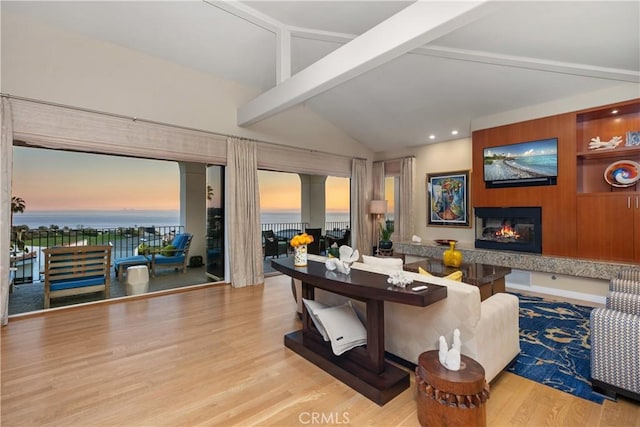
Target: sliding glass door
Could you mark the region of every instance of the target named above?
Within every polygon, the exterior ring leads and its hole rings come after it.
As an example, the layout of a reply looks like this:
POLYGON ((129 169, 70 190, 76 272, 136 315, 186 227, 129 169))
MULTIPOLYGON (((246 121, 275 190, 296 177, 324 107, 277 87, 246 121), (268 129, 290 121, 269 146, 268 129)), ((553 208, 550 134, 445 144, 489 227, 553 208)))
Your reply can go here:
POLYGON ((225 259, 224 214, 224 166, 213 165, 207 167, 207 184, 206 188, 207 206, 207 212, 206 219, 207 223, 206 248, 206 275, 217 281, 224 280, 225 259))

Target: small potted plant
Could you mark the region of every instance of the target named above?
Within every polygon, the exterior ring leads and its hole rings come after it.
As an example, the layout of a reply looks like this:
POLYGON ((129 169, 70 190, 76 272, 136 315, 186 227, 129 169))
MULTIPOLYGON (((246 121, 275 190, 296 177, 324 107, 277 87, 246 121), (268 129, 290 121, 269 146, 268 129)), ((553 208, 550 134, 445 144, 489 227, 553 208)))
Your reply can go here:
POLYGON ((391 240, 391 236, 394 230, 393 223, 392 221, 386 221, 385 225, 381 224, 379 226, 380 230, 380 234, 379 249, 384 249, 388 250, 392 248, 393 244, 391 240))
POLYGON ((14 213, 23 213, 26 208, 26 203, 21 197, 12 196, 11 201, 10 234, 11 232, 10 241, 10 253, 15 256, 20 252, 27 252, 24 239, 24 232, 28 230, 27 228, 18 226, 14 227, 13 224, 13 219, 14 213))

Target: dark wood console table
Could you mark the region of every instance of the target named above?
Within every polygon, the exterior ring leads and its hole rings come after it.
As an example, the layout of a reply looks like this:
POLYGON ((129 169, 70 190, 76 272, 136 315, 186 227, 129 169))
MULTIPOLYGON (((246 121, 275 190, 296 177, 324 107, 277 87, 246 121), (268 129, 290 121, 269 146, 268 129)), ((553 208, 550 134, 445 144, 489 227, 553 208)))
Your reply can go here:
POLYGON ((302 281, 302 297, 308 299, 314 299, 314 289, 317 288, 365 302, 367 311, 366 327, 367 331, 367 345, 354 348, 339 356, 334 355, 329 344, 325 341, 315 328, 305 306, 303 309, 302 330, 285 335, 284 342, 286 346, 378 404, 383 405, 410 386, 409 373, 389 363, 384 360, 384 302, 387 301, 423 307, 447 297, 446 287, 429 284, 426 290, 415 292, 411 290, 412 284, 408 285, 406 289, 395 287, 387 283, 387 275, 352 269, 349 275, 329 271, 322 262, 309 261, 307 267, 295 267, 291 258, 271 260, 273 268, 285 274, 302 281))
POLYGON ((500 292, 505 292, 505 276, 511 273, 511 268, 486 264, 476 263, 463 263, 459 268, 449 267, 445 266, 441 259, 431 258, 403 265, 404 270, 418 273, 418 266, 435 276, 444 277, 456 271, 462 271, 463 277, 463 282, 477 286, 480 291, 481 300, 484 300, 494 294, 500 292))

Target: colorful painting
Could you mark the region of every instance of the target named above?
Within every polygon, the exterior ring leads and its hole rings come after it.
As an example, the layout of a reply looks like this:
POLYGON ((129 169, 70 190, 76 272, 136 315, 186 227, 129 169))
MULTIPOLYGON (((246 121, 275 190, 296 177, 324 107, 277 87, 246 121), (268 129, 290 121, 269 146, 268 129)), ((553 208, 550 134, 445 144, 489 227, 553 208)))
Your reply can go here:
POLYGON ((467 227, 471 227, 469 208, 469 171, 459 171, 450 173, 430 174, 427 175, 427 204, 428 225, 467 227))

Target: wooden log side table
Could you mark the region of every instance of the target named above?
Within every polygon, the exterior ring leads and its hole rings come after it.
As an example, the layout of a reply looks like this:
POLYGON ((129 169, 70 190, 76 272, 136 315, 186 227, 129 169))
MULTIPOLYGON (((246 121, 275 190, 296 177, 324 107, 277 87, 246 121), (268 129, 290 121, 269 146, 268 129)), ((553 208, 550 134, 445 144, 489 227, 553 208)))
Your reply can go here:
POLYGON ((489 386, 486 382, 484 368, 476 361, 464 355, 461 356, 461 366, 459 371, 452 371, 445 368, 439 361, 437 349, 420 354, 416 371, 417 401, 417 414, 421 426, 486 426, 486 410, 485 403, 489 396, 489 386))

